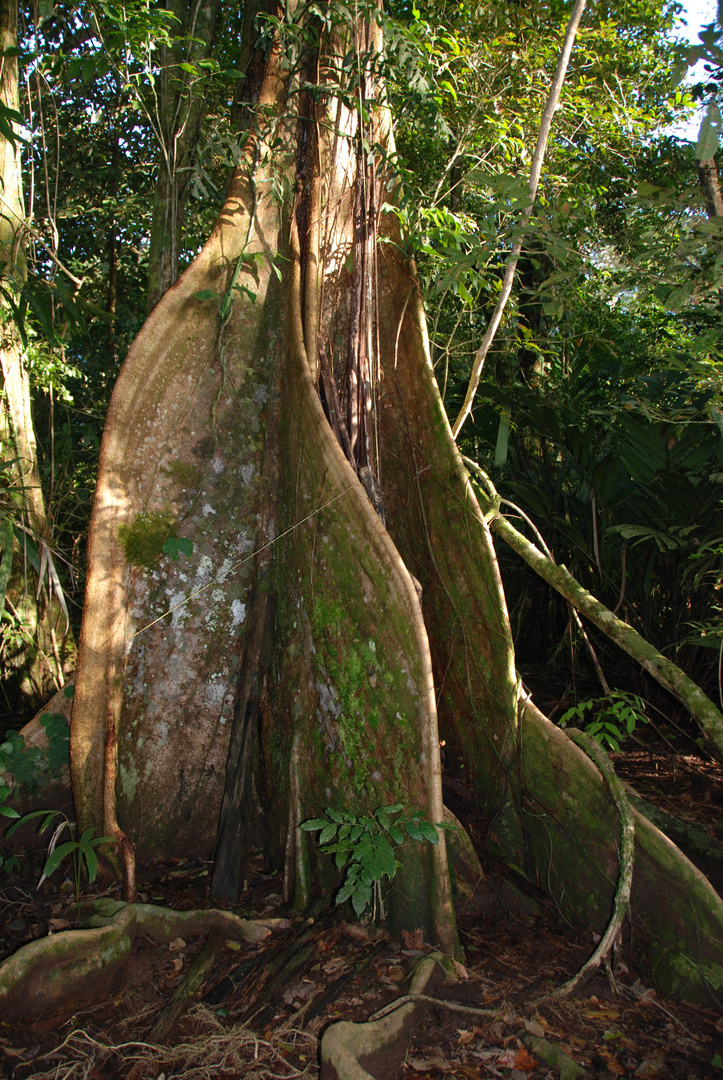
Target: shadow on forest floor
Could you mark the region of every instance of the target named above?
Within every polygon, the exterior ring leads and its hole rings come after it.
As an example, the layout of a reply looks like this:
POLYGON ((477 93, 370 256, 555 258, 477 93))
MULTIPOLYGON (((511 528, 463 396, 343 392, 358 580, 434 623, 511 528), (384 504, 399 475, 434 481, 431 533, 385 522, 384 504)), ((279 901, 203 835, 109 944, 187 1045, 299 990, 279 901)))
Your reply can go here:
MULTIPOLYGON (((81 1080, 200 1078, 289 1078, 318 1076, 318 1036, 334 1019, 363 1020, 405 992, 411 970, 429 946, 410 935, 401 948, 370 928, 343 922, 340 910, 327 906, 313 918, 296 918, 288 931, 273 936, 259 946, 224 947, 189 1010, 172 1033, 169 1046, 153 1047, 146 1040, 156 1017, 203 944, 179 939, 164 947, 138 940, 115 995, 76 1015, 37 1027, 0 1024, 0 1076, 19 1080, 81 1080)), ((486 877, 459 911, 460 935, 467 959, 459 980, 437 987, 435 996, 493 1012, 490 1017, 429 1005, 419 1014, 399 1077, 534 1080, 561 1075, 529 1052, 530 1034, 564 1050, 591 1078, 648 1077, 669 1080, 723 1077, 723 1008, 699 1009, 665 999, 647 987, 621 954, 616 961, 617 997, 601 974, 572 999, 556 1000, 545 996, 577 971, 596 944, 565 924, 551 902, 524 880, 486 860, 486 877)), ((647 799, 723 839, 723 771, 716 766, 639 750, 616 758, 617 773, 647 799)), ((68 928, 67 914, 74 901, 70 880, 45 883, 40 891, 10 878, 0 887, 0 960, 29 939, 68 928)), ((146 866, 140 870, 141 900, 181 909, 208 906, 208 866, 192 861, 146 866)), ((240 914, 269 917, 283 913, 278 879, 252 858, 240 914)), ((719 868, 711 879, 720 890, 723 874, 719 868)))

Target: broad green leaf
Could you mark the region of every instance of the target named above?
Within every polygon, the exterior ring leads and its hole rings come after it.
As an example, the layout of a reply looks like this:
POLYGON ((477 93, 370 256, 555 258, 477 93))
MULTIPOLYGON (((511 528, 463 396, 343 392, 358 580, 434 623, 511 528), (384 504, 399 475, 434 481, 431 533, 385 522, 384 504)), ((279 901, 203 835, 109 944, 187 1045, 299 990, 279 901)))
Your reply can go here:
POLYGON ((40 833, 45 832, 47 828, 52 820, 56 817, 59 812, 55 811, 49 813, 47 809, 40 809, 42 810, 33 811, 25 815, 9 828, 6 835, 9 836, 18 828, 30 821, 37 819, 41 817, 46 817, 39 831, 40 833))
POLYGON ((368 901, 359 891, 355 891, 352 895, 352 905, 357 916, 360 917, 367 905, 368 901))
POLYGON ((391 878, 395 875, 397 868, 397 864, 393 849, 384 836, 377 839, 376 851, 376 855, 381 865, 383 874, 391 878))
POLYGON ((178 561, 179 556, 179 552, 189 556, 193 550, 193 542, 188 538, 171 536, 166 540, 162 546, 162 550, 165 554, 169 555, 172 561, 178 561))
POLYGON ((419 822, 420 830, 424 838, 432 844, 437 844, 439 841, 439 837, 436 828, 428 821, 423 820, 419 822))
POLYGON ((73 852, 78 850, 79 846, 78 841, 67 841, 55 848, 46 861, 43 871, 44 877, 50 877, 60 865, 66 857, 73 852))
POLYGON ((371 877, 375 882, 381 880, 385 873, 383 861, 378 850, 373 850, 365 861, 365 867, 371 877))
POLYGON ((424 837, 418 821, 412 819, 405 822, 405 828, 408 835, 415 841, 422 841, 424 837))
POLYGON ((339 905, 343 903, 352 896, 355 890, 355 884, 353 883, 346 882, 339 891, 336 897, 336 904, 339 905))
POLYGON ((82 853, 85 859, 89 883, 93 883, 96 879, 98 868, 98 861, 96 853, 92 846, 88 844, 81 845, 82 853))
POLYGON ((495 467, 500 467, 504 466, 507 460, 508 448, 511 425, 510 421, 511 413, 509 409, 503 409, 500 415, 494 461, 495 467))
POLYGON ((373 843, 371 835, 365 831, 360 837, 355 850, 355 857, 363 863, 373 850, 373 843))
POLYGON ((312 819, 302 823, 301 826, 302 831, 317 831, 326 827, 330 823, 325 819, 312 819))
POLYGON ((328 843, 336 836, 338 825, 334 823, 328 823, 319 836, 319 844, 323 845, 328 843))

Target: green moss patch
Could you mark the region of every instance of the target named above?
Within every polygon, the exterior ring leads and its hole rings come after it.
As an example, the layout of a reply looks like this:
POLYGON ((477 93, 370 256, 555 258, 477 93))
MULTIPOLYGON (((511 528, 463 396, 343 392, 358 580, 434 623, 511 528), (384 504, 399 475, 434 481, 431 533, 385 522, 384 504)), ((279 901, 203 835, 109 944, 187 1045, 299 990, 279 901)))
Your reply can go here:
POLYGON ((150 569, 155 568, 160 560, 164 543, 176 533, 174 516, 168 512, 149 512, 139 514, 132 523, 121 525, 118 534, 127 562, 150 569))
POLYGON ((182 487, 193 487, 198 483, 200 475, 200 469, 195 465, 191 463, 185 463, 177 460, 172 462, 168 466, 163 468, 161 472, 170 477, 182 487))

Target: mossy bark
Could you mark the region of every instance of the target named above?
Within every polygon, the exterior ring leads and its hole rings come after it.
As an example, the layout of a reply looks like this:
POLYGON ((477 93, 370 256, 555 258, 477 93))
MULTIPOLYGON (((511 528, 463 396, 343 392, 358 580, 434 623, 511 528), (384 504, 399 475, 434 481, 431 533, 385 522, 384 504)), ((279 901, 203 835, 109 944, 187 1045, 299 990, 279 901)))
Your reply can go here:
MULTIPOLYGON (((612 799, 595 766, 586 755, 528 701, 521 716, 520 731, 524 823, 530 874, 556 901, 565 917, 602 935, 610 916, 618 873, 619 820, 612 799)), ((646 978, 667 993, 709 1006, 719 1001, 723 977, 723 902, 702 873, 644 816, 635 810, 635 857, 629 913, 632 946, 646 978)))

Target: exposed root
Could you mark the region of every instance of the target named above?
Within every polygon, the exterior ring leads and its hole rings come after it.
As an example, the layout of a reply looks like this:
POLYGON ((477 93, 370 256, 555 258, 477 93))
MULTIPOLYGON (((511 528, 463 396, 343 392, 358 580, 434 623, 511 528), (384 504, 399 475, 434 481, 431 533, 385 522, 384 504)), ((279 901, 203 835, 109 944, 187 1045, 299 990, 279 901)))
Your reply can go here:
POLYGON ((65 932, 32 941, 19 949, 0 965, 0 1010, 5 1021, 25 1021, 75 1010, 90 1005, 109 990, 115 973, 121 968, 130 953, 137 928, 136 915, 133 906, 124 906, 102 926, 65 932))
POLYGON ((228 1029, 215 1014, 201 1004, 189 1013, 189 1019, 201 1034, 170 1047, 156 1046, 148 1042, 129 1041, 115 1044, 81 1030, 74 1030, 56 1049, 34 1060, 33 1080, 78 1080, 98 1072, 106 1073, 116 1069, 125 1076, 130 1072, 143 1077, 156 1077, 163 1071, 168 1075, 184 1076, 184 1080, 217 1080, 225 1074, 244 1076, 245 1080, 296 1080, 316 1073, 316 1036, 296 1029, 286 1029, 281 1035, 273 1033, 263 1038, 243 1024, 228 1029), (288 1059, 294 1049, 309 1060, 301 1068, 288 1059))
POLYGON ((181 934, 204 935, 213 930, 221 931, 227 939, 255 943, 267 938, 272 930, 289 928, 289 920, 276 918, 256 920, 246 920, 229 912, 216 909, 200 909, 181 912, 164 907, 146 904, 127 905, 123 902, 110 899, 98 899, 87 905, 82 905, 81 910, 87 919, 87 926, 96 927, 113 918, 126 907, 132 907, 136 917, 138 930, 157 943, 166 943, 181 934))
POLYGON ((288 921, 280 919, 249 921, 220 910, 180 912, 145 904, 133 905, 107 899, 100 899, 89 905, 82 905, 78 916, 86 915, 86 928, 69 930, 30 942, 0 964, 0 1007, 4 1020, 25 1022, 58 1015, 67 1015, 91 1005, 113 985, 131 951, 136 933, 140 932, 159 944, 169 942, 180 933, 195 935, 214 933, 222 939, 256 942, 263 940, 276 928, 288 928, 288 921))

